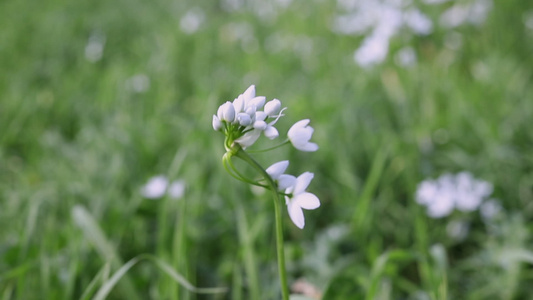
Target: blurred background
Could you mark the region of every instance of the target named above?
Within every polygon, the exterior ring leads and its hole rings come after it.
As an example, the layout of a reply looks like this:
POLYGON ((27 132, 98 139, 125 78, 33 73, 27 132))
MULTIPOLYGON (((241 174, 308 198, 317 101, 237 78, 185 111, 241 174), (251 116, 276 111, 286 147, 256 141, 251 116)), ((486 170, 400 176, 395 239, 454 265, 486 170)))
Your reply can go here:
POLYGON ((283 137, 293 123, 309 117, 320 151, 304 154, 288 147, 255 157, 263 166, 288 158, 292 175, 308 171, 316 174, 308 190, 320 197, 322 207, 305 213, 307 226, 300 231, 285 214, 285 232, 288 272, 293 292, 309 299, 527 299, 533 292, 532 246, 533 188, 533 1, 449 0, 317 0, 123 1, 5 0, 0 2, 0 299, 90 299, 107 284, 113 288, 107 299, 279 299, 271 197, 231 178, 222 168, 223 136, 212 129, 211 118, 220 104, 234 99, 253 83, 259 95, 280 99, 287 110, 276 126, 283 137), (421 182, 435 183, 441 175, 464 172, 491 187, 482 200, 493 203, 492 215, 476 209, 454 209, 441 216, 429 213, 420 197, 421 182), (176 282, 178 274, 197 287, 226 287, 228 292, 204 295, 176 282), (115 287, 110 280, 118 269, 127 271, 115 287), (150 259, 130 261, 146 253, 150 259))

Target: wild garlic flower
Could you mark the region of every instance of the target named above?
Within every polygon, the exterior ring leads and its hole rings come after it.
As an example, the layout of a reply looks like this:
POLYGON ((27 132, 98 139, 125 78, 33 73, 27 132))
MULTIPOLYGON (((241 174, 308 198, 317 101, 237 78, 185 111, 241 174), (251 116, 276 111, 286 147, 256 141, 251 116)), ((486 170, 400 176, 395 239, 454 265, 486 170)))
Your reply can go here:
MULTIPOLYGON (((226 147, 229 148, 235 143, 244 148, 252 146, 259 138, 262 134, 271 140, 279 137, 279 131, 274 126, 279 119, 283 116, 283 112, 286 108, 282 108, 280 99, 274 99, 265 103, 267 97, 261 96, 256 96, 255 86, 251 85, 246 91, 241 94, 232 102, 227 101, 218 108, 217 113, 212 119, 212 126, 215 131, 223 131, 226 136, 226 147)), ((288 131, 288 141, 297 149, 302 151, 311 152, 318 150, 318 144, 310 142, 314 129, 308 125, 310 121, 308 118, 295 123, 288 131)))
MULTIPOLYGON (((277 122, 283 115, 284 110, 279 99, 274 99, 267 102, 265 96, 256 96, 255 86, 252 85, 231 102, 227 101, 219 107, 212 119, 212 125, 214 130, 222 132, 225 136, 225 147, 227 151, 224 157, 224 165, 229 173, 239 180, 255 185, 272 189, 280 199, 284 198, 291 219, 297 227, 303 228, 305 223, 302 209, 314 209, 320 206, 320 201, 315 195, 305 191, 313 177, 313 173, 305 172, 298 177, 285 173, 290 161, 285 160, 275 163, 265 170, 247 154, 246 149, 251 146, 263 135, 271 140, 279 137, 279 132, 275 126, 277 122), (255 168, 260 170, 265 177, 263 181, 256 182, 243 176, 235 167, 231 160, 233 155, 246 161, 255 168)), ((295 123, 288 131, 286 140, 271 149, 291 143, 298 150, 309 152, 318 150, 318 144, 310 142, 314 129, 309 126, 310 120, 305 119, 295 123)))
POLYGON ((449 215, 455 209, 465 212, 473 211, 478 209, 482 203, 484 198, 488 197, 492 192, 493 188, 491 184, 485 181, 475 179, 469 172, 462 172, 455 175, 445 174, 434 180, 425 180, 418 185, 415 197, 418 203, 427 207, 428 216, 435 218, 440 218, 449 215))
POLYGON ((305 225, 305 221, 303 211, 302 209, 312 210, 317 208, 320 206, 320 202, 318 198, 313 194, 305 191, 307 188, 314 176, 314 174, 309 172, 305 172, 297 177, 293 185, 292 185, 285 190, 286 195, 285 197, 286 203, 288 210, 289 215, 294 224, 302 230, 305 225))
POLYGON ((310 121, 309 119, 304 119, 296 123, 289 129, 288 133, 288 137, 290 141, 296 149, 303 151, 309 152, 313 152, 319 149, 317 144, 309 142, 314 131, 314 129, 308 125, 310 121))
MULTIPOLYGON (((279 136, 279 132, 274 126, 286 108, 281 108, 281 101, 276 99, 266 102, 265 96, 256 96, 255 86, 252 85, 231 102, 227 102, 221 105, 212 119, 212 125, 215 131, 221 131, 225 137, 224 144, 226 151, 222 159, 223 164, 227 172, 235 178, 246 183, 268 189, 273 192, 276 240, 282 299, 289 300, 289 291, 284 261, 283 232, 282 206, 285 199, 290 219, 298 228, 303 229, 305 222, 303 209, 316 209, 321 205, 317 196, 306 191, 314 175, 307 171, 297 177, 284 173, 289 165, 287 160, 276 162, 265 170, 250 154, 247 148, 253 145, 263 133, 268 139, 274 139, 279 136), (238 170, 233 162, 234 157, 240 159, 258 172, 262 178, 258 180, 247 176, 238 170)), ((309 142, 313 132, 313 128, 308 126, 310 120, 306 119, 295 123, 289 130, 287 139, 276 146, 263 150, 256 150, 252 152, 265 152, 287 144, 291 143, 298 149, 304 151, 315 151, 319 148, 317 144, 309 142)))
POLYGON ((289 165, 289 160, 284 160, 286 161, 281 161, 274 164, 265 170, 278 185, 278 190, 282 191, 285 190, 291 186, 293 186, 296 181, 296 177, 292 175, 287 174, 283 174, 289 165))
POLYGON ((162 175, 158 175, 149 179, 147 183, 141 188, 141 193, 144 198, 156 200, 163 197, 167 194, 170 198, 175 199, 179 199, 183 197, 185 190, 185 185, 186 185, 184 180, 177 180, 170 182, 166 176, 162 175))
POLYGON ((275 124, 282 115, 281 102, 277 99, 270 101, 265 105, 266 97, 262 96, 256 96, 255 87, 253 84, 241 94, 232 102, 226 102, 219 107, 215 116, 214 114, 212 124, 215 131, 224 131, 227 138, 227 146, 231 148, 231 144, 235 143, 244 148, 249 147, 255 143, 262 133, 269 139, 274 139, 279 136, 279 132, 274 126, 275 124), (273 121, 267 122, 268 119, 273 121), (262 110, 264 106, 265 111, 262 110))

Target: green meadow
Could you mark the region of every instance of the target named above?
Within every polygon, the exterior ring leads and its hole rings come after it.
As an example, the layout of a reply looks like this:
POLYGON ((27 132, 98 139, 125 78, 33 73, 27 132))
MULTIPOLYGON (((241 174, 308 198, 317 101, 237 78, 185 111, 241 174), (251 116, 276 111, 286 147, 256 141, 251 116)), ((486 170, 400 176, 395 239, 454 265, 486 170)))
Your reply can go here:
MULTIPOLYGON (((285 117, 275 124, 282 140, 296 120, 309 119, 315 130, 312 139, 321 149, 310 154, 288 146, 254 156, 264 167, 288 158, 293 175, 311 171, 315 176, 308 189, 320 199, 320 208, 305 211, 305 229, 299 229, 291 221, 283 204, 285 256, 292 299, 408 299, 419 300, 466 299, 529 299, 533 293, 533 22, 533 1, 490 1, 484 20, 446 26, 442 16, 455 5, 475 6, 477 1, 402 1, 400 9, 419 9, 432 23, 431 31, 421 34, 402 24, 389 38, 385 57, 368 67, 357 63, 353 56, 372 32, 372 26, 356 33, 344 33, 334 28, 339 16, 349 16, 355 9, 350 1, 316 0, 268 1, 249 0, 199 1, 124 1, 5 0, 0 2, 0 299, 253 299, 281 299, 275 242, 274 209, 270 194, 233 179, 223 168, 224 136, 212 128, 212 117, 223 102, 232 101, 253 83, 259 95, 282 100, 285 117), (415 199, 420 182, 465 171, 494 186, 489 197, 501 205, 496 215, 485 219, 479 209, 467 212, 456 209, 444 217, 434 218, 415 199), (142 192, 146 183, 157 174, 186 184, 182 196, 147 199, 142 192), (408 49, 410 60, 401 60, 402 49, 408 49)), ((251 148, 258 149, 273 145, 264 136, 251 148)), ((258 175, 244 163, 236 166, 252 178, 258 175)))

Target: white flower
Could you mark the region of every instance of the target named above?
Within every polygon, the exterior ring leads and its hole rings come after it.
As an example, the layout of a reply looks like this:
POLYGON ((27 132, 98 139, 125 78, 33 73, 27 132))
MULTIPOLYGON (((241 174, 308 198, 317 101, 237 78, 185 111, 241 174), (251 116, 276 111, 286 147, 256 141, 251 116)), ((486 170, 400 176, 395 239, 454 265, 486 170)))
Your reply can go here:
POLYGON ((265 104, 264 111, 268 116, 272 117, 276 115, 280 112, 281 107, 281 103, 280 100, 276 99, 273 99, 265 104))
POLYGON ((266 99, 264 96, 260 96, 256 97, 255 94, 255 85, 251 85, 245 92, 237 97, 233 102, 235 113, 245 112, 248 113, 248 109, 253 108, 253 112, 254 111, 263 107, 266 99))
POLYGON ((462 172, 456 175, 456 205, 459 210, 464 211, 474 211, 482 204, 483 198, 491 194, 493 189, 491 184, 487 182, 475 179, 470 173, 466 172, 462 172))
POLYGON ((479 208, 485 197, 489 196, 492 192, 493 188, 491 184, 481 180, 476 180, 469 172, 462 172, 455 175, 447 174, 442 175, 436 180, 425 180, 418 185, 415 198, 418 203, 426 206, 430 217, 439 218, 449 215, 455 209, 466 212, 474 211, 479 208))
POLYGON ((233 122, 235 118, 235 111, 234 107, 232 103, 228 101, 220 106, 217 112, 217 117, 222 121, 233 122))
POLYGON ((173 199, 179 199, 183 197, 185 190, 185 181, 181 180, 177 180, 173 181, 169 184, 168 178, 163 175, 158 175, 150 178, 148 182, 141 190, 142 195, 146 198, 151 199, 158 199, 168 194, 169 197, 173 199))
POLYGON ((185 192, 185 181, 183 180, 176 180, 172 182, 168 188, 168 194, 170 198, 174 199, 178 199, 182 198, 185 192))
POLYGON ((277 182, 279 190, 285 190, 294 184, 296 179, 294 176, 287 174, 283 174, 289 165, 289 161, 286 160, 275 163, 266 169, 266 172, 270 175, 273 180, 277 182))
POLYGON ((213 115, 212 124, 213 127, 215 131, 217 131, 221 130, 223 125, 222 124, 222 123, 219 118, 215 115, 213 115))
POLYGON ((161 175, 157 175, 159 176, 152 177, 148 182, 142 189, 141 194, 146 198, 152 199, 156 199, 161 197, 165 194, 168 184, 168 180, 165 176, 161 175))
POLYGON ((470 226, 468 222, 466 221, 459 221, 455 220, 450 222, 449 222, 446 227, 446 231, 449 237, 457 241, 461 241, 465 239, 468 235, 470 226))
POLYGON ((278 121, 279 117, 270 123, 266 123, 265 120, 268 117, 266 113, 262 111, 255 112, 255 120, 252 126, 252 130, 246 133, 241 137, 235 140, 235 142, 246 148, 254 144, 256 140, 260 137, 261 132, 264 132, 265 136, 271 140, 279 136, 277 129, 273 125, 278 121))
POLYGON ((291 142, 295 148, 302 151, 311 152, 318 150, 318 145, 314 143, 309 142, 312 136, 314 129, 308 125, 310 121, 309 119, 305 119, 295 123, 288 131, 288 137, 291 142))
POLYGON ((248 114, 244 113, 238 113, 236 117, 236 121, 242 126, 248 126, 252 124, 252 120, 250 116, 248 114))
POLYGON ((450 215, 454 208, 454 199, 451 194, 441 192, 434 197, 432 202, 427 205, 427 212, 430 217, 435 218, 440 218, 450 215))
POLYGON ((320 206, 320 202, 318 198, 313 194, 305 191, 308 186, 313 178, 314 177, 313 173, 305 172, 297 177, 293 185, 292 185, 286 189, 285 193, 291 196, 285 196, 287 206, 289 215, 291 219, 296 226, 302 230, 305 225, 305 221, 303 211, 302 209, 312 210, 317 208, 320 206))
POLYGON ((434 198, 438 193, 438 187, 436 183, 434 181, 430 180, 425 180, 418 185, 416 193, 416 202, 422 205, 426 205, 432 202, 434 198))
POLYGON ((481 216, 486 220, 492 220, 502 212, 502 208, 500 203, 496 200, 495 199, 491 199, 491 200, 485 202, 481 205, 480 210, 481 216))

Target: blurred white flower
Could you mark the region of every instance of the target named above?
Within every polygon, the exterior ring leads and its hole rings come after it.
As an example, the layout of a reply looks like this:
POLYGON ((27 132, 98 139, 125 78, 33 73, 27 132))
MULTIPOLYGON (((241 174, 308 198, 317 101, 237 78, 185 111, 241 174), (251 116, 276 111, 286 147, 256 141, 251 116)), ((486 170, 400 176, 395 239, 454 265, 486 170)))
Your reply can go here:
POLYGON ((168 184, 168 180, 165 176, 161 175, 159 175, 154 177, 150 178, 146 185, 143 187, 141 192, 144 197, 150 199, 154 199, 161 198, 166 192, 166 191, 168 184))
POLYGON ((295 148, 302 151, 311 152, 317 151, 319 147, 316 143, 309 142, 312 136, 314 129, 308 125, 310 121, 309 119, 305 119, 297 122, 289 129, 288 134, 288 138, 295 148))
POLYGON ((317 208, 320 206, 320 202, 318 198, 313 194, 305 191, 313 178, 314 174, 309 172, 305 172, 297 177, 293 185, 287 188, 285 192, 290 196, 285 196, 287 206, 289 215, 291 219, 296 226, 302 230, 305 225, 305 221, 303 211, 302 209, 312 210, 317 208))
POLYGON ((434 197, 432 202, 427 205, 427 212, 430 217, 435 218, 441 218, 449 215, 453 211, 454 207, 454 200, 450 194, 441 192, 434 197))
POLYGON ((104 34, 98 33, 94 33, 89 37, 88 42, 85 48, 85 56, 87 60, 94 63, 94 62, 98 61, 102 58, 105 44, 106 42, 106 37, 104 34))
POLYGON ((149 179, 147 183, 143 186, 141 190, 141 194, 146 198, 155 200, 161 198, 167 194, 170 198, 175 199, 179 199, 183 197, 185 190, 185 181, 181 180, 172 181, 169 186, 169 179, 163 175, 158 175, 149 179))
MULTIPOLYGON (((344 13, 333 17, 331 29, 335 33, 347 35, 361 35, 366 36, 359 48, 355 51, 353 57, 356 63, 362 67, 367 68, 380 64, 386 59, 391 41, 401 30, 407 29, 414 34, 427 35, 433 33, 434 21, 418 8, 415 2, 408 0, 390 0, 372 1, 350 0, 337 0, 338 9, 344 13)), ((457 1, 440 16, 439 20, 441 27, 452 28, 468 23, 478 25, 484 22, 493 5, 491 0, 472 0, 468 1, 457 1)), ((422 0, 427 4, 441 4, 451 0, 422 0)))
POLYGON ((470 227, 469 223, 465 221, 454 220, 450 222, 449 222, 446 227, 446 231, 449 237, 457 241, 461 241, 465 239, 468 235, 470 227))
POLYGON ((533 30, 533 11, 530 11, 525 14, 524 15, 524 24, 527 29, 532 30, 533 30))
POLYGON ((447 10, 441 15, 440 19, 440 23, 443 27, 448 28, 453 28, 462 25, 467 22, 471 24, 478 25, 482 24, 485 20, 489 12, 492 7, 492 0, 477 0, 469 3, 464 3, 456 4, 447 10))
POLYGON ((410 9, 404 13, 404 21, 408 27, 412 29, 415 33, 419 34, 424 35, 430 34, 432 31, 433 25, 431 21, 427 16, 423 14, 417 9, 410 9))
POLYGON ((457 208, 462 211, 473 211, 479 208, 483 199, 491 194, 493 190, 492 184, 487 182, 475 179, 470 173, 466 172, 462 172, 456 175, 456 186, 457 190, 456 203, 457 208))
POLYGON ((148 90, 150 86, 150 81, 149 77, 144 74, 138 74, 133 76, 126 80, 126 88, 136 93, 142 93, 148 90))
POLYGON ((380 63, 384 61, 387 55, 389 47, 389 41, 388 37, 383 37, 375 35, 372 35, 364 39, 362 46, 354 52, 354 60, 362 67, 369 67, 380 63))
POLYGON ((424 0, 422 1, 426 4, 441 4, 449 1, 451 0, 424 0))
POLYGON ((180 23, 180 27, 183 32, 187 34, 191 34, 197 31, 201 25, 204 21, 205 17, 205 14, 202 9, 198 8, 194 8, 190 10, 181 18, 180 23))
POLYGON ((415 52, 413 48, 409 47, 405 47, 401 49, 396 53, 396 63, 401 66, 405 67, 409 67, 415 65, 417 61, 416 53, 415 52))
POLYGON ((502 207, 499 201, 495 200, 494 198, 483 203, 480 208, 480 212, 483 219, 488 220, 492 220, 502 212, 502 207))
POLYGON ((168 189, 168 194, 170 198, 175 199, 179 199, 183 197, 185 192, 186 185, 184 180, 174 180, 170 185, 168 189))
POLYGON ((468 11, 468 6, 461 4, 456 4, 444 12, 440 17, 440 23, 442 27, 449 28, 453 28, 463 24, 467 20, 469 12, 468 11))
POLYGON ((490 183, 480 180, 475 179, 469 172, 461 172, 456 175, 446 174, 442 175, 436 180, 425 180, 418 185, 415 196, 416 202, 427 207, 429 217, 440 218, 449 215, 455 209, 466 212, 477 210, 480 206, 484 198, 488 197, 492 192, 493 188, 490 183))

